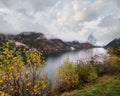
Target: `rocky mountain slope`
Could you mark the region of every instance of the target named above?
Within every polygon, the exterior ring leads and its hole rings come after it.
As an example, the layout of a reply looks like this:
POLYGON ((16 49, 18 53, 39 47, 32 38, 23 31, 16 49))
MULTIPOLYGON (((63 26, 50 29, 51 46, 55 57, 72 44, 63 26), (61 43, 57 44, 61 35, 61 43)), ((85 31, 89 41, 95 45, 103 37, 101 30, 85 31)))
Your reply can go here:
POLYGON ((39 51, 43 51, 44 56, 45 55, 49 55, 55 53, 63 52, 65 51, 76 50, 88 48, 94 47, 89 43, 80 43, 77 41, 69 42, 65 42, 61 40, 56 38, 54 39, 48 39, 44 36, 45 35, 41 33, 29 32, 24 32, 22 33, 21 33, 17 35, 8 35, 0 34, 0 43, 2 43, 6 38, 10 39, 14 41, 16 46, 18 46, 31 47, 29 48, 33 47, 37 48, 39 51))
POLYGON ((120 38, 116 38, 118 39, 115 39, 106 45, 105 48, 114 47, 120 47, 120 38))

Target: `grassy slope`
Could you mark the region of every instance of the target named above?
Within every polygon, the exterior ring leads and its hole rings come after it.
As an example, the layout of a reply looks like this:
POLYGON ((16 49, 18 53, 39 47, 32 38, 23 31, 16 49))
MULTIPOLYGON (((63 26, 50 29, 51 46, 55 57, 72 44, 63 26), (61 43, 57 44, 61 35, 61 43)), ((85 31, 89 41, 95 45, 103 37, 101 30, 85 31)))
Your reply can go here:
POLYGON ((119 76, 115 76, 111 77, 106 80, 102 82, 100 82, 97 84, 85 89, 78 91, 76 95, 74 96, 120 96, 120 74, 119 76))

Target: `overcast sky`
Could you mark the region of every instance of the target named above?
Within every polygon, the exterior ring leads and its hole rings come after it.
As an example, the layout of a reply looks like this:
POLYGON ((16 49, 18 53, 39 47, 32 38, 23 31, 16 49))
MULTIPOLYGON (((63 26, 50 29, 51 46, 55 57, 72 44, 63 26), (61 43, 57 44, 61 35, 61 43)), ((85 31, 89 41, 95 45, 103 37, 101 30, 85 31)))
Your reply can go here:
POLYGON ((120 37, 120 0, 0 0, 0 33, 10 33, 17 34, 24 31, 31 31, 40 32, 44 33, 47 37, 58 38, 69 41, 70 40, 74 40, 85 41, 90 34, 92 34, 96 37, 98 42, 101 43, 107 43, 115 38, 116 38, 120 37))

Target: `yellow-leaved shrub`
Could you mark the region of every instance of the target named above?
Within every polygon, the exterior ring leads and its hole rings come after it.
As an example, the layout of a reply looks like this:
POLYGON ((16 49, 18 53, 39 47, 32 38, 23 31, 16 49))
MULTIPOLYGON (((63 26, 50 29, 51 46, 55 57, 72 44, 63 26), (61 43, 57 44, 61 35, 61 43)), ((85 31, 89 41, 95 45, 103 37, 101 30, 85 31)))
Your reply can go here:
POLYGON ((54 80, 55 78, 55 86, 57 86, 57 88, 61 91, 68 91, 75 88, 77 86, 78 82, 78 75, 75 70, 75 67, 71 61, 67 58, 65 62, 57 68, 57 72, 56 72, 55 76, 54 80))
POLYGON ((41 94, 47 87, 47 83, 48 83, 47 79, 47 75, 46 74, 42 75, 40 75, 42 69, 44 65, 43 63, 44 63, 41 57, 41 53, 37 50, 32 48, 33 49, 28 49, 20 50, 14 46, 13 46, 8 42, 4 44, 0 47, 0 92, 1 92, 0 94, 10 94, 8 95, 2 95, 5 96, 36 96, 41 95, 41 94))

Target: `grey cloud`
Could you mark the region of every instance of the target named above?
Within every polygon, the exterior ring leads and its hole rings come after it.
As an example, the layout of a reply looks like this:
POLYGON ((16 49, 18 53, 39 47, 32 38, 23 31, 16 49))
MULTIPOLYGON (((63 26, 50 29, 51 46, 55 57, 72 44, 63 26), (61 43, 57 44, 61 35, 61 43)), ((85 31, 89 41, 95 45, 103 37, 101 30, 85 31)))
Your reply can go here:
POLYGON ((8 30, 13 30, 11 26, 6 20, 4 20, 4 18, 0 15, 0 22, 1 24, 0 24, 0 33, 5 33, 6 34, 6 33, 8 34, 9 33, 8 30), (1 22, 2 22, 2 23, 1 22))
POLYGON ((98 37, 97 40, 105 44, 109 43, 111 41, 116 38, 120 38, 120 32, 116 31, 109 31, 111 30, 107 31, 109 32, 103 33, 101 30, 99 34, 96 35, 100 35, 95 37, 98 37))
MULTIPOLYGON (((106 3, 103 2, 103 0, 95 0, 97 1, 92 1, 92 3, 90 5, 86 6, 83 6, 82 10, 80 7, 77 11, 77 13, 81 13, 78 15, 82 15, 82 19, 78 20, 81 22, 82 20, 82 22, 87 21, 91 21, 96 19, 100 16, 101 16, 106 6, 106 3), (83 11, 84 7, 86 8, 85 11, 84 9, 83 11)), ((76 2, 80 4, 82 2, 78 1, 76 2)), ((84 2, 85 2, 85 1, 84 0, 84 2)))
POLYGON ((110 41, 115 38, 120 38, 120 26, 119 28, 120 24, 120 18, 116 18, 115 16, 110 15, 105 17, 101 20, 101 21, 98 26, 99 26, 100 30, 99 29, 100 33, 97 34, 99 34, 99 38, 103 38, 104 41, 108 43, 110 41))
POLYGON ((120 18, 114 18, 114 16, 110 15, 105 17, 104 17, 100 23, 99 26, 104 27, 113 27, 114 26, 119 27, 120 25, 120 18))
POLYGON ((38 11, 39 10, 45 9, 43 8, 54 6, 54 4, 58 1, 56 0, 8 0, 10 1, 4 0, 0 0, 1 4, 2 3, 7 7, 13 9, 26 8, 30 8, 31 6, 34 10, 38 11))
POLYGON ((100 41, 107 42, 112 39, 118 37, 120 32, 118 32, 120 29, 119 27, 120 23, 120 12, 120 7, 118 6, 120 2, 120 0, 0 0, 0 25, 1 23, 0 30, 1 32, 5 32, 18 33, 24 31, 33 31, 42 32, 48 36, 49 37, 56 37, 60 38, 64 40, 85 40, 89 34, 93 33, 98 39, 100 41), (97 20, 101 17, 101 21, 97 20), (84 24, 87 22, 89 24, 84 24))
POLYGON ((120 7, 120 0, 110 0, 118 6, 116 7, 120 7))

